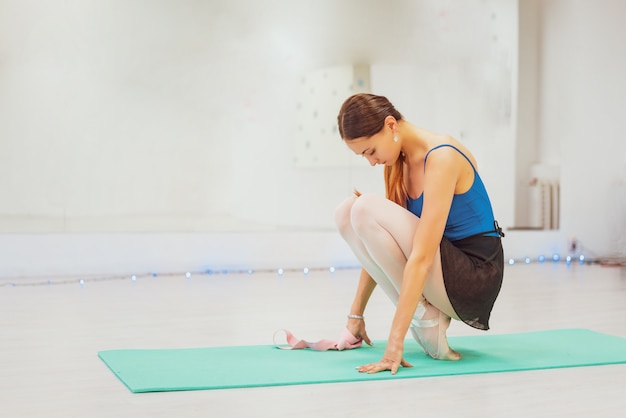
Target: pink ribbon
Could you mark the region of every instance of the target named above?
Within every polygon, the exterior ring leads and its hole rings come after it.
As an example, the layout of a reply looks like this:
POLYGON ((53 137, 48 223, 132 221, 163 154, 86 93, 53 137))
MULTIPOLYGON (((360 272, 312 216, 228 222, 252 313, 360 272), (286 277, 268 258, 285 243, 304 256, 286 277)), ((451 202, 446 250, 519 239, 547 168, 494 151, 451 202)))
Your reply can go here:
POLYGON ((310 342, 298 339, 289 331, 282 329, 275 332, 273 337, 274 343, 277 348, 287 350, 309 348, 316 351, 337 350, 352 349, 360 347, 362 344, 362 338, 357 338, 346 328, 345 328, 337 341, 324 339, 316 342, 310 342), (279 332, 284 332, 287 339, 287 346, 276 343, 276 337, 279 332))

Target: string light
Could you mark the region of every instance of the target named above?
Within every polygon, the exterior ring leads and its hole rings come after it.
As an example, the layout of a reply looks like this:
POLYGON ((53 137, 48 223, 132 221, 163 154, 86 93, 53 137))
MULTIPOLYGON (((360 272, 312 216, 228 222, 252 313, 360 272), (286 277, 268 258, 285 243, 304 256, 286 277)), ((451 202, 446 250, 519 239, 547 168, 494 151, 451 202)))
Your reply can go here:
MULTIPOLYGON (((570 265, 577 259, 580 265, 588 264, 592 264, 592 261, 588 260, 586 256, 582 254, 577 256, 566 255, 563 259, 559 253, 554 253, 550 258, 553 263, 565 262, 565 264, 570 265)), ((525 264, 530 264, 534 261, 530 257, 526 257, 522 259, 518 259, 512 258, 508 259, 508 264, 512 266, 516 264, 519 261, 525 264)), ((546 257, 543 255, 539 255, 536 260, 539 263, 543 263, 546 261, 546 257)))
MULTIPOLYGON (((314 271, 334 273, 338 270, 345 270, 360 269, 360 265, 348 265, 344 266, 336 266, 312 268, 313 267, 291 268, 271 268, 261 269, 243 268, 239 269, 217 268, 218 269, 209 268, 199 272, 187 271, 183 273, 151 273, 116 276, 110 276, 83 278, 78 279, 78 283, 82 288, 89 282, 120 280, 126 280, 130 279, 133 283, 138 281, 139 277, 178 276, 182 275, 189 280, 194 274, 217 275, 240 274, 246 274, 250 275, 268 273, 274 273, 282 278, 288 273, 299 273, 305 276, 314 271)), ((67 284, 75 284, 77 279, 44 279, 40 282, 26 281, 22 283, 14 281, 6 282, 0 282, 0 287, 5 286, 44 286, 67 284)), ((593 264, 595 261, 582 254, 578 255, 568 255, 562 258, 558 253, 554 253, 550 258, 553 263, 565 262, 569 266, 573 264, 577 261, 580 265, 589 264, 593 264)), ((519 259, 513 258, 508 258, 507 263, 510 267, 519 264, 545 263, 546 259, 546 255, 540 254, 534 259, 527 256, 519 259)))

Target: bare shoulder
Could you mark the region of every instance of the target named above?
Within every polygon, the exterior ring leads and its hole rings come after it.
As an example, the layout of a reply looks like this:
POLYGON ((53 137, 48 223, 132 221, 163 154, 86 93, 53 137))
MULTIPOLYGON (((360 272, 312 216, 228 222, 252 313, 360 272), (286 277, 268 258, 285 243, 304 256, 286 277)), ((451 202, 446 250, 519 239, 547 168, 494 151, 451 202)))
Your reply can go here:
MULTIPOLYGON (((437 136, 437 140, 435 146, 447 144, 452 145, 462 152, 466 156, 470 159, 473 165, 477 168, 477 162, 471 151, 466 146, 451 135, 441 134, 437 136)), ((446 160, 451 163, 455 161, 462 162, 467 160, 457 151, 450 147, 441 147, 436 154, 438 154, 441 162, 446 160)))

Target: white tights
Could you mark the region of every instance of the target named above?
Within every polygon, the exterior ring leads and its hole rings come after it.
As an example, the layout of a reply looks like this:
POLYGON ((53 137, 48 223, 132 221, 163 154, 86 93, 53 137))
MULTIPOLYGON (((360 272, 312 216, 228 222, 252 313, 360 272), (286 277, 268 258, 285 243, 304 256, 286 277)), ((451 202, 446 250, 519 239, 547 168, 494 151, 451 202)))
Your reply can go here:
MULTIPOLYGON (((335 218, 340 233, 361 263, 363 267, 396 306, 398 302, 404 267, 413 245, 413 237, 420 219, 407 210, 380 196, 364 194, 359 197, 348 198, 336 209, 335 218)), ((446 335, 452 316, 456 316, 445 291, 441 269, 440 253, 438 251, 435 261, 427 278, 422 296, 413 318, 410 329, 413 336, 428 355, 436 359, 458 360, 460 355, 449 348, 446 335)))

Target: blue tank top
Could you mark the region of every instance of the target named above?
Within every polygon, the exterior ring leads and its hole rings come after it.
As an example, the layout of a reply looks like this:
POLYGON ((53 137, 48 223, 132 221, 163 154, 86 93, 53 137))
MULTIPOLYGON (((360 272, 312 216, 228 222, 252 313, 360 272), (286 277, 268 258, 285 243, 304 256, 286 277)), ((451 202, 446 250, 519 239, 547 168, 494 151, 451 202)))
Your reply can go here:
MULTIPOLYGON (((467 192, 460 194, 454 194, 449 214, 444 232, 444 236, 451 241, 455 241, 475 235, 482 234, 486 236, 500 236, 494 228, 495 221, 491 203, 484 185, 478 173, 470 160, 464 153, 454 146, 449 144, 443 144, 430 149, 425 157, 424 164, 426 166, 426 160, 430 152, 436 149, 444 146, 448 146, 456 150, 467 159, 474 171, 474 182, 467 192)), ((416 199, 407 198, 407 209, 419 217, 421 217, 423 206, 423 193, 416 199)))

